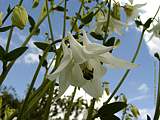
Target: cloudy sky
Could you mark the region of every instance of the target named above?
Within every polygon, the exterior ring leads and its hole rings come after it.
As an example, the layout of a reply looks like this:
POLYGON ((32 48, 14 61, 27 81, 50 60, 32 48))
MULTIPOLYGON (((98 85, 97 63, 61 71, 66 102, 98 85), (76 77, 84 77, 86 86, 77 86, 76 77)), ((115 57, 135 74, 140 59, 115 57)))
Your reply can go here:
MULTIPOLYGON (((154 64, 156 61, 152 56, 153 52, 160 50, 160 39, 153 37, 153 41, 148 41, 152 33, 145 33, 144 40, 142 44, 142 48, 139 55, 135 63, 140 65, 139 67, 131 71, 122 87, 121 88, 118 94, 123 93, 127 96, 129 102, 135 104, 140 109, 141 115, 140 120, 145 120, 146 114, 153 115, 155 103, 154 94, 154 64)), ((43 53, 38 49, 36 49, 33 43, 35 41, 41 41, 45 40, 45 32, 48 32, 48 26, 45 21, 41 26, 41 35, 38 37, 34 36, 31 41, 28 45, 29 49, 22 57, 20 57, 8 75, 3 85, 11 86, 15 88, 19 97, 21 98, 25 96, 26 85, 30 83, 31 80, 37 66, 38 62, 38 55, 43 53)), ((121 43, 120 47, 115 50, 113 54, 118 57, 128 60, 131 60, 132 57, 138 44, 141 32, 138 28, 137 30, 134 25, 129 27, 128 31, 125 31, 122 36, 117 36, 121 39, 121 43)), ((143 8, 145 12, 141 16, 142 21, 146 21, 149 17, 153 17, 157 10, 159 5, 159 0, 134 0, 133 4, 142 3, 147 3, 147 5, 143 8)), ((111 92, 124 73, 124 70, 108 69, 108 72, 102 80, 107 80, 110 84, 111 92)), ((62 20, 63 13, 54 13, 54 17, 52 16, 53 29, 55 38, 60 38, 62 33, 62 28, 63 18, 62 20)), ((27 26, 24 31, 20 31, 16 28, 13 34, 13 38, 11 44, 11 49, 12 49, 20 45, 25 39, 28 34, 27 29, 28 31, 29 26, 27 26)), ((24 5, 27 9, 28 13, 33 15, 36 20, 39 14, 40 9, 34 9, 32 12, 31 4, 28 3, 28 0, 24 0, 24 5)), ((14 5, 16 4, 18 0, 0 0, 0 11, 6 12, 5 10, 9 4, 14 5)), ((69 9, 68 15, 73 15, 75 10, 78 10, 79 3, 75 0, 70 0, 68 5, 69 9)), ((0 33, 0 44, 4 46, 7 39, 7 34, 0 33)), ((40 85, 42 77, 44 73, 44 69, 42 69, 38 77, 36 84, 36 86, 40 85)), ((87 99, 90 97, 83 92, 79 92, 78 96, 82 96, 87 99)), ((107 95, 103 96, 103 100, 107 99, 107 95)), ((70 28, 69 24, 67 24, 67 30, 71 29, 70 28)), ((127 0, 123 0, 122 3, 128 2, 127 0)), ((7 20, 6 24, 10 24, 7 20)), ((160 18, 160 13, 158 15, 160 18)))

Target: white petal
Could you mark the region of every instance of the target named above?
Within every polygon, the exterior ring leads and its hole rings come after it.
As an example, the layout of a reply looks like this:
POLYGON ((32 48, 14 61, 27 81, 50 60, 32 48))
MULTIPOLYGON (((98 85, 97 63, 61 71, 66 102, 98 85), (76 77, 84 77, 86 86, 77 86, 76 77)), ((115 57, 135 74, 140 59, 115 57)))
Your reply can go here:
POLYGON ((101 81, 100 79, 94 79, 89 81, 83 86, 82 87, 85 91, 87 93, 91 96, 97 99, 102 96, 103 90, 102 86, 101 81))
POLYGON ((69 38, 70 48, 71 48, 73 57, 75 62, 78 63, 83 63, 85 60, 84 53, 83 52, 82 45, 75 40, 71 33, 68 33, 69 38))
POLYGON ((85 46, 91 43, 88 38, 86 33, 85 30, 81 30, 83 35, 79 37, 81 38, 79 39, 82 39, 83 43, 84 47, 85 46))
POLYGON ((69 70, 70 69, 65 69, 67 70, 62 71, 59 76, 59 92, 57 97, 55 98, 57 99, 63 95, 69 86, 70 84, 69 85, 69 81, 71 78, 71 74, 69 70))
POLYGON ((85 46, 83 50, 84 50, 84 52, 88 58, 91 57, 97 57, 97 55, 103 54, 107 52, 108 52, 114 48, 113 46, 109 47, 106 47, 102 45, 94 43, 90 43, 92 44, 87 44, 89 45, 85 46))
POLYGON ((90 66, 93 68, 94 68, 93 75, 93 79, 89 81, 87 81, 87 83, 83 86, 82 87, 87 93, 93 97, 98 99, 98 98, 102 96, 103 89, 102 88, 101 78, 103 77, 106 72, 105 68, 104 68, 100 62, 100 61, 93 59, 92 59, 88 61, 90 66))
POLYGON ((80 64, 75 64, 73 67, 71 73, 72 71, 72 76, 70 77, 72 77, 69 82, 70 82, 71 85, 80 87, 85 84, 86 84, 87 80, 84 79, 82 71, 79 65, 80 64))
POLYGON ((143 3, 145 4, 135 4, 134 7, 136 9, 138 9, 146 5, 148 3, 143 3))
POLYGON ((109 53, 104 53, 106 54, 100 55, 99 60, 106 64, 107 64, 111 67, 116 68, 122 68, 129 69, 137 67, 138 66, 132 63, 130 63, 121 59, 117 58, 113 56, 109 53))
POLYGON ((68 49, 66 45, 65 45, 63 41, 62 44, 64 55, 62 59, 60 64, 56 70, 56 71, 46 77, 48 77, 48 79, 53 80, 55 80, 61 71, 65 69, 70 63, 72 59, 72 55, 70 54, 72 54, 70 50, 71 49, 68 49))

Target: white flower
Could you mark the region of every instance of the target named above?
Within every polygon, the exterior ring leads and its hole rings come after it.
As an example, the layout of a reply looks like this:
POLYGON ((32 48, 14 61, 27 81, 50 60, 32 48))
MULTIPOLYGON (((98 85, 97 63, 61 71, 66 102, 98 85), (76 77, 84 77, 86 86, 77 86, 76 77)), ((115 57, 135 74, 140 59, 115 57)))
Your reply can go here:
POLYGON ((132 20, 134 20, 137 16, 138 18, 139 14, 144 12, 145 11, 141 9, 142 7, 146 5, 146 3, 142 4, 133 4, 133 0, 129 0, 130 3, 126 3, 124 7, 124 8, 127 18, 126 22, 128 23, 129 22, 132 20))
MULTIPOLYGON (((121 35, 122 33, 122 29, 124 25, 125 27, 125 24, 119 20, 114 18, 111 16, 110 17, 108 29, 109 33, 115 32, 116 33, 121 35)), ((102 16, 97 19, 95 32, 99 34, 103 34, 105 30, 106 33, 107 31, 106 32, 107 26, 107 17, 102 16)))
POLYGON ((158 23, 154 26, 153 27, 150 31, 151 32, 153 32, 149 40, 150 41, 153 37, 154 36, 158 38, 160 38, 160 22, 158 23))
POLYGON ((118 59, 110 54, 109 51, 114 48, 112 47, 106 47, 102 45, 94 43, 91 43, 88 39, 86 34, 83 30, 83 34, 80 38, 80 39, 83 43, 83 45, 82 45, 75 40, 73 36, 69 33, 69 45, 64 43, 66 42, 63 39, 62 43, 63 51, 64 54, 60 64, 56 71, 48 76, 49 79, 52 80, 58 79, 59 81, 59 97, 64 94, 64 93, 69 86, 69 85, 76 86, 83 88, 89 95, 97 99, 102 96, 102 90, 103 92, 102 86, 101 79, 104 75, 106 71, 106 70, 103 64, 105 63, 106 64, 113 67, 124 68, 128 69, 133 68, 137 65, 130 63, 129 63, 120 59, 118 59))

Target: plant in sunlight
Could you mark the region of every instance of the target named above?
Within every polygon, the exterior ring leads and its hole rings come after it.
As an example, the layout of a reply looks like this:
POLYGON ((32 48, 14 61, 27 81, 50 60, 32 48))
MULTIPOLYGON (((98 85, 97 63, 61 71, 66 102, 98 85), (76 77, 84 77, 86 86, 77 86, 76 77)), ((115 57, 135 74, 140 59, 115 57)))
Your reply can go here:
MULTIPOLYGON (((136 4, 131 0, 126 3, 122 0, 76 0, 43 0, 45 1, 35 0, 31 1, 19 0, 19 2, 6 2, 9 6, 4 5, 5 9, 0 10, 0 35, 5 35, 7 39, 4 43, 0 43, 0 98, 0 120, 72 120, 91 120, 95 119, 108 120, 127 120, 138 119, 140 113, 137 107, 131 103, 128 103, 127 98, 124 94, 116 95, 118 91, 125 81, 129 73, 134 69, 138 69, 140 63, 135 63, 141 48, 143 38, 146 32, 150 32, 151 36, 148 43, 155 37, 160 38, 160 24, 157 20, 158 13, 160 8, 157 8, 156 14, 149 18, 143 23, 139 15, 143 15, 143 7, 147 4, 136 4), (36 49, 39 60, 37 64, 31 66, 35 72, 29 74, 31 75, 25 78, 32 78, 32 81, 28 80, 29 84, 24 96, 21 100, 7 89, 3 88, 8 77, 15 64, 20 64, 16 61, 21 61, 25 55, 33 51, 33 49, 36 49), (120 51, 116 56, 114 52, 120 50, 119 46, 123 43, 120 39, 128 30, 130 23, 135 23, 135 25, 131 24, 132 27, 139 27, 141 32, 140 38, 134 54, 130 61, 124 60, 119 57, 125 53, 120 51), (115 68, 122 69, 126 71, 117 84, 114 83, 115 88, 110 88, 111 80, 103 80, 109 70, 115 68), (16 41, 15 32, 19 32, 18 37, 24 39, 19 42, 16 41), (20 37, 21 33, 24 33, 28 36, 20 37), (73 91, 70 90, 70 87, 74 87, 73 91), (36 84, 37 81, 39 85, 36 84)), ((160 96, 160 84, 158 84, 157 100, 155 110, 154 120, 158 120, 159 116, 160 96)), ((160 52, 157 50, 154 54, 159 61, 160 52)), ((125 50, 127 50, 127 46, 134 46, 130 44, 123 46, 125 50)), ((11 77, 17 83, 16 78, 11 77)), ((117 76, 115 73, 112 77, 117 76)), ((26 68, 22 65, 24 70, 26 68)), ((128 89, 128 86, 124 86, 128 89)))

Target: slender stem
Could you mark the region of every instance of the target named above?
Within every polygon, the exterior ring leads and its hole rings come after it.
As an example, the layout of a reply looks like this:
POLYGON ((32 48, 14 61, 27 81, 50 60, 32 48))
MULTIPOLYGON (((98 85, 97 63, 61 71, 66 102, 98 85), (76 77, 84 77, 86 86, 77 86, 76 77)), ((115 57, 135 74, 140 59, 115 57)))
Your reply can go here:
POLYGON ((19 3, 19 5, 22 5, 23 1, 24 0, 20 0, 19 3))
MULTIPOLYGON (((112 98, 116 93, 118 91, 122 84, 125 80, 130 71, 129 69, 128 69, 123 76, 114 90, 106 102, 105 101, 106 104, 109 103, 112 98)), ((140 50, 143 39, 144 34, 145 30, 143 30, 141 35, 139 43, 135 53, 131 61, 133 63, 134 63, 137 57, 140 50)))
POLYGON ((66 16, 67 10, 66 12, 67 4, 67 0, 65 0, 64 7, 64 14, 63 27, 63 37, 62 38, 66 37, 65 36, 66 28, 66 16))
POLYGON ((52 87, 50 87, 48 95, 49 93, 49 95, 47 99, 46 107, 44 108, 45 110, 44 116, 44 120, 48 120, 50 111, 50 109, 52 101, 54 90, 54 86, 55 84, 53 81, 52 87))
POLYGON ((50 48, 50 46, 48 46, 44 52, 42 57, 37 68, 32 80, 27 93, 26 97, 22 106, 21 112, 20 113, 18 117, 18 120, 21 120, 21 115, 22 117, 23 111, 24 111, 26 106, 28 102, 28 98, 29 98, 33 88, 38 75, 40 70, 45 58, 46 58, 47 55, 50 48))
POLYGON ((77 87, 75 87, 71 97, 71 101, 70 99, 69 104, 67 110, 67 111, 64 117, 64 120, 69 120, 69 117, 72 111, 73 101, 76 93, 77 87))
MULTIPOLYGON (((48 23, 50 31, 51 37, 52 42, 54 42, 54 37, 52 27, 52 25, 49 12, 48 4, 48 0, 46 0, 46 5, 47 11, 48 23)), ((53 46, 56 53, 56 45, 54 43, 53 46)))
POLYGON ((159 68, 158 79, 159 77, 158 85, 157 98, 156 108, 154 118, 153 120, 158 120, 159 119, 160 111, 160 59, 159 62, 159 68))
POLYGON ((91 101, 90 107, 89 107, 88 111, 88 115, 86 120, 92 120, 94 107, 96 100, 94 97, 91 101))
POLYGON ((10 42, 12 37, 13 29, 15 27, 12 26, 9 33, 7 42, 6 47, 6 52, 10 51, 9 50, 10 42))
MULTIPOLYGON (((76 17, 76 18, 71 29, 71 34, 73 31, 75 26, 77 21, 78 21, 78 17, 76 17)), ((80 15, 82 8, 83 8, 84 0, 81 2, 81 4, 79 10, 77 14, 80 15)))

